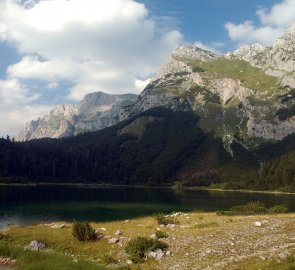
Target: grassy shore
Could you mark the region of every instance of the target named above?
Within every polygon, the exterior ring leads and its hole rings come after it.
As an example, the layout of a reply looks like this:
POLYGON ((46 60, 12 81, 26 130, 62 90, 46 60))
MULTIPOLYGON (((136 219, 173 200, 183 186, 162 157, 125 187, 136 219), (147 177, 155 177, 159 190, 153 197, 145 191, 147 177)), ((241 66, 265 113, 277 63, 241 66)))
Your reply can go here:
POLYGON ((72 224, 66 224, 65 228, 60 229, 52 228, 47 225, 39 225, 24 227, 11 228, 5 232, 5 236, 0 242, 0 257, 9 257, 17 260, 18 269, 31 270, 40 269, 44 270, 59 269, 128 269, 132 270, 141 269, 168 269, 172 270, 183 269, 243 269, 282 270, 295 269, 295 214, 264 215, 246 216, 219 216, 214 213, 196 212, 176 215, 179 223, 175 228, 170 229, 157 224, 155 218, 151 216, 132 220, 101 223, 90 223, 95 228, 105 228, 104 234, 114 237, 117 230, 121 230, 126 239, 123 243, 109 244, 107 239, 101 239, 94 242, 78 242, 72 235, 72 224), (172 254, 159 261, 148 259, 139 265, 134 264, 130 265, 127 264, 128 257, 124 249, 128 239, 132 239, 138 236, 145 236, 150 237, 157 229, 167 233, 169 238, 163 239, 169 246, 172 254), (45 243, 48 247, 47 251, 36 252, 24 251, 24 247, 33 240, 37 240, 45 243), (256 226, 254 222, 261 222, 262 226, 256 226))

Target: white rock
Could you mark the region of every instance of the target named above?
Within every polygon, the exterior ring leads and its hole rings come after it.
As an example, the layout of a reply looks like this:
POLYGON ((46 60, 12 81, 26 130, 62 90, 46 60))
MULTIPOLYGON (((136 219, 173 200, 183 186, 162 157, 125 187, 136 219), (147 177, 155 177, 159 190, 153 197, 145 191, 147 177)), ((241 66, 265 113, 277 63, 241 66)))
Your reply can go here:
POLYGON ((167 224, 166 227, 170 229, 176 228, 176 224, 167 224))
POLYGON ((257 227, 261 227, 262 225, 262 223, 258 221, 254 222, 254 225, 257 227))
POLYGON ((110 238, 108 241, 109 244, 113 244, 118 243, 120 239, 118 238, 110 238))
POLYGON ((117 230, 115 233, 116 236, 122 235, 124 233, 120 230, 117 230))
POLYGON ((159 250, 149 252, 148 255, 150 257, 154 258, 156 260, 160 260, 165 256, 165 252, 160 249, 157 249, 159 250))
POLYGON ((30 244, 25 247, 25 250, 34 251, 38 251, 46 249, 46 245, 44 243, 34 240, 33 240, 30 244))

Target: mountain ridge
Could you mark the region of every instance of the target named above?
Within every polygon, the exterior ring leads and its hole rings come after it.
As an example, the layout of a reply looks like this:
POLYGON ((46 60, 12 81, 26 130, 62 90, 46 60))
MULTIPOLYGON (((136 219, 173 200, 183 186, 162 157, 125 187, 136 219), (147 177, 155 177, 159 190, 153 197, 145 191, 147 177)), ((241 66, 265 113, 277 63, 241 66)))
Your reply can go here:
POLYGON ((112 95, 102 92, 94 92, 96 93, 87 94, 79 104, 75 105, 64 104, 56 106, 46 115, 30 122, 26 124, 24 128, 19 133, 16 138, 17 141, 25 141, 33 139, 38 139, 47 137, 54 138, 59 138, 71 136, 86 132, 96 131, 115 124, 120 121, 120 111, 123 106, 132 104, 138 96, 133 94, 112 95))

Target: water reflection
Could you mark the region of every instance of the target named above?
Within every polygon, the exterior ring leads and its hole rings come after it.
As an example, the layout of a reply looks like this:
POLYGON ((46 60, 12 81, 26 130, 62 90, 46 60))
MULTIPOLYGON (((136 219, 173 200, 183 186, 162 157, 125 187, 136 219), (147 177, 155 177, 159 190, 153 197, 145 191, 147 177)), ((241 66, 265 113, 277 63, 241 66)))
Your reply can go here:
POLYGON ((120 219, 124 219, 161 212, 201 210, 210 211, 222 210, 227 209, 235 205, 246 203, 250 201, 257 200, 264 202, 268 207, 278 204, 285 204, 291 211, 295 211, 295 195, 283 195, 252 193, 226 192, 219 192, 197 191, 190 190, 182 191, 175 191, 167 189, 122 188, 92 188, 68 186, 28 186, 26 187, 4 186, 0 188, 0 228, 4 228, 10 225, 25 225, 35 223, 56 221, 59 220, 70 221, 74 220, 105 221, 120 219))

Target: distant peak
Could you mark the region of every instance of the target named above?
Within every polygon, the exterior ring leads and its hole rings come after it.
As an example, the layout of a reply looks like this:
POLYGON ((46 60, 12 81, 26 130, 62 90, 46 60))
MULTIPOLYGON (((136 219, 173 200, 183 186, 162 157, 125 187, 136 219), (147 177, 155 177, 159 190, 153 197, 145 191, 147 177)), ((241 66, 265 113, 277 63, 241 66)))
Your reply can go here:
POLYGON ((205 61, 212 60, 218 57, 218 55, 212 52, 198 47, 193 45, 184 45, 186 46, 181 46, 177 48, 172 52, 172 56, 176 57, 187 58, 197 60, 205 61))

